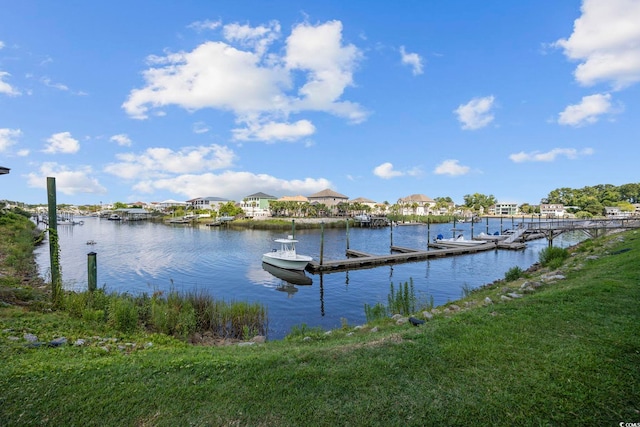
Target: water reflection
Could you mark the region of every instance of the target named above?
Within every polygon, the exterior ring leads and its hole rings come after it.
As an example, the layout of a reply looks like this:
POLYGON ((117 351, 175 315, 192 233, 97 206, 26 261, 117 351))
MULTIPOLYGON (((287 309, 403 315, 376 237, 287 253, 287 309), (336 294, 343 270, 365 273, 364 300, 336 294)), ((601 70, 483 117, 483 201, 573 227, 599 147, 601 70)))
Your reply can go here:
POLYGON ((305 271, 297 271, 284 269, 262 262, 262 268, 277 278, 290 284, 291 285, 312 285, 313 281, 312 281, 311 277, 306 276, 305 271))

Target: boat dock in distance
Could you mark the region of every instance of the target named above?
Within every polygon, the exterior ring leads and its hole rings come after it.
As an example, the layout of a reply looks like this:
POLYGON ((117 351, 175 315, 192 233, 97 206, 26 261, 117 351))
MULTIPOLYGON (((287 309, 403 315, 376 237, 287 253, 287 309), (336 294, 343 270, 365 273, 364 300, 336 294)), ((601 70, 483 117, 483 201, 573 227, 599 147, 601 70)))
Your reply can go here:
POLYGON ((305 269, 312 274, 337 272, 341 271, 372 268, 387 265, 410 262, 416 262, 434 258, 476 253, 482 251, 501 249, 520 249, 524 248, 524 244, 520 243, 506 244, 501 242, 491 241, 471 246, 459 246, 443 247, 439 249, 425 250, 420 250, 397 246, 390 246, 393 253, 386 255, 375 255, 355 250, 349 249, 346 252, 348 259, 327 261, 320 263, 311 260, 305 269))

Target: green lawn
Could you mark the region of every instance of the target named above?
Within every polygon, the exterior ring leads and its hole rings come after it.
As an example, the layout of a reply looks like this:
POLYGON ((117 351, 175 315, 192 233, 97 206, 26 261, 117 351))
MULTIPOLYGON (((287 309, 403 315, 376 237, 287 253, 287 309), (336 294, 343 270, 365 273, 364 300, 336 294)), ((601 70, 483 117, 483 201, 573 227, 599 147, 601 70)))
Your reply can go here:
POLYGON ((156 426, 297 426, 548 425, 611 426, 640 419, 640 232, 632 231, 590 242, 568 259, 558 271, 567 278, 544 284, 522 298, 502 302, 499 295, 517 290, 525 280, 543 283, 544 268, 525 279, 495 285, 470 294, 464 301, 475 301, 474 308, 451 314, 441 314, 420 327, 383 323, 377 332, 347 327, 327 335, 312 330, 309 341, 300 336, 251 346, 194 347, 162 335, 135 334, 122 337, 104 326, 70 318, 64 313, 39 313, 16 306, 0 308, 0 425, 110 426, 119 425, 156 426), (33 332, 42 342, 64 335, 70 343, 59 347, 28 347, 22 336, 33 332), (88 341, 82 346, 71 345, 80 337, 88 341), (495 302, 487 306, 482 303, 487 295, 495 302))

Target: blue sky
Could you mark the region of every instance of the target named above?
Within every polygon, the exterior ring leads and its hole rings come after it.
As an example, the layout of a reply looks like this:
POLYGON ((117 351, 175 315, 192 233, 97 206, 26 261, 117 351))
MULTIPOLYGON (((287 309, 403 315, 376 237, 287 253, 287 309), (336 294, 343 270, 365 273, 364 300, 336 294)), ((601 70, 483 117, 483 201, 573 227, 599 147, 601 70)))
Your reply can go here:
POLYGON ((308 195, 329 188, 351 197, 393 202, 414 193, 463 201, 464 194, 493 194, 500 202, 537 203, 555 188, 639 182, 640 90, 640 0, 432 1, 162 1, 0 1, 0 165, 12 170, 0 178, 0 199, 46 204, 46 177, 56 177, 58 203, 85 204, 163 200, 215 196, 237 200, 259 191, 276 196, 308 195))

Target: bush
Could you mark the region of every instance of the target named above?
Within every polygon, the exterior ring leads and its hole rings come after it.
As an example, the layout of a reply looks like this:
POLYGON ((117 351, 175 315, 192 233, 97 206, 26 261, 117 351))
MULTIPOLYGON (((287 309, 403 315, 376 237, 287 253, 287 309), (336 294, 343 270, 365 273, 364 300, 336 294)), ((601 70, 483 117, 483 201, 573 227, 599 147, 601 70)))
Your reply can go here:
POLYGON ((505 273, 505 281, 509 282, 514 281, 520 278, 523 274, 523 270, 518 266, 515 266, 511 268, 505 273))
POLYGON ((366 304, 364 305, 364 309, 367 323, 370 323, 379 320, 387 318, 387 309, 382 303, 378 303, 373 306, 366 304))
POLYGON ((388 306, 389 314, 397 314, 408 315, 415 312, 415 308, 416 300, 414 286, 412 278, 411 277, 410 282, 405 282, 403 287, 401 284, 396 291, 392 282, 390 286, 390 292, 388 296, 388 306))
POLYGON ((138 323, 138 313, 137 308, 132 297, 126 295, 112 298, 111 303, 109 308, 108 319, 109 324, 117 330, 123 332, 132 332, 136 330, 138 323))
POLYGON ((556 269, 560 267, 564 261, 569 256, 569 252, 563 248, 553 247, 549 247, 542 250, 539 255, 539 261, 542 267, 548 267, 551 269, 556 269))

